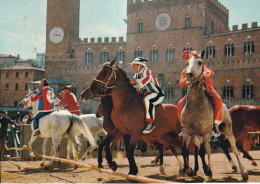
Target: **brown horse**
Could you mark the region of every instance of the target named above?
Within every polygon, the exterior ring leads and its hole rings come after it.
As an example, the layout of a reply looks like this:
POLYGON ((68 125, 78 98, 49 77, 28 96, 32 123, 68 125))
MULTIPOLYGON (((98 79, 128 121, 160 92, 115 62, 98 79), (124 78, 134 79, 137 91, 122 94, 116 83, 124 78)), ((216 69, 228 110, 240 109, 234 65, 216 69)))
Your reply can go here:
POLYGON ((156 106, 156 110, 155 129, 149 134, 144 135, 142 132, 145 127, 145 111, 143 103, 143 95, 137 95, 137 92, 129 82, 129 79, 124 71, 118 67, 114 67, 115 60, 108 63, 105 63, 86 91, 81 94, 81 97, 86 99, 104 95, 104 94, 107 89, 111 89, 111 93, 113 104, 113 109, 111 114, 111 118, 117 128, 123 135, 128 160, 130 168, 129 174, 136 175, 138 171, 134 158, 134 149, 139 139, 148 140, 152 139, 161 144, 180 149, 182 144, 182 142, 178 139, 178 135, 181 131, 180 124, 177 114, 177 106, 170 104, 161 104, 156 106))
MULTIPOLYGON (((253 130, 260 131, 260 106, 246 105, 235 105, 229 109, 229 112, 231 116, 232 122, 232 129, 234 136, 236 140, 236 145, 239 150, 243 153, 244 157, 252 161, 252 165, 257 165, 253 158, 249 155, 249 151, 245 151, 244 144, 247 138, 249 130, 253 130)), ((218 139, 220 143, 220 146, 224 151, 227 157, 230 161, 232 160, 229 154, 228 150, 229 144, 222 135, 218 139)), ((220 124, 220 129, 223 129, 224 124, 220 124)))

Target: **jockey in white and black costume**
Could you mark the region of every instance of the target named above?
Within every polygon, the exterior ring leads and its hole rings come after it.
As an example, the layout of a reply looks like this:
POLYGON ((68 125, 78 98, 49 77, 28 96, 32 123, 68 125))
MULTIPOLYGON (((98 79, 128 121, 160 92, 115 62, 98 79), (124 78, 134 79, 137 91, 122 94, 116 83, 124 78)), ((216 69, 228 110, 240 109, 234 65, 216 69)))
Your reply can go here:
POLYGON ((133 79, 130 79, 130 83, 133 84, 137 84, 138 86, 138 91, 145 96, 143 101, 145 106, 146 117, 145 122, 147 123, 147 127, 144 129, 143 133, 146 134, 150 133, 155 127, 154 125, 155 113, 155 109, 154 107, 162 102, 164 98, 164 94, 162 90, 159 86, 158 82, 155 76, 152 72, 152 71, 147 68, 145 62, 149 61, 141 57, 136 57, 131 64, 135 73, 133 79))

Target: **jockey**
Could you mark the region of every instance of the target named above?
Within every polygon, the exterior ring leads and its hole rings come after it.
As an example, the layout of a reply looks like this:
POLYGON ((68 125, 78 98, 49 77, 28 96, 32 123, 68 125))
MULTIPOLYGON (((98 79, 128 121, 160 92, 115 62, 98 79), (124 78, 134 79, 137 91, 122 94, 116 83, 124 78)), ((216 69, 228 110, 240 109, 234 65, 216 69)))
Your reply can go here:
MULTIPOLYGON (((213 86, 213 84, 210 78, 210 77, 214 75, 214 73, 211 69, 207 68, 205 64, 203 66, 203 73, 205 82, 207 87, 207 91, 208 95, 212 98, 214 106, 215 106, 215 110, 214 114, 215 118, 214 124, 217 128, 220 123, 221 123, 222 117, 222 109, 223 103, 221 98, 215 90, 213 86)), ((185 95, 178 103, 177 110, 179 119, 181 120, 181 113, 184 106, 185 105, 187 96, 185 95)), ((182 88, 186 86, 186 67, 182 72, 181 74, 181 78, 179 84, 180 87, 182 88)), ((188 60, 189 60, 190 54, 190 51, 186 51, 182 53, 182 58, 184 58, 185 65, 188 60)), ((196 55, 198 54, 196 53, 191 53, 191 54, 196 55)))
POLYGON ((33 97, 31 99, 32 103, 33 102, 39 99, 39 103, 38 108, 39 112, 38 113, 33 119, 34 132, 33 136, 36 136, 40 134, 39 125, 39 119, 46 115, 47 115, 54 111, 54 104, 52 101, 55 95, 54 96, 54 92, 53 88, 49 87, 49 83, 47 79, 42 79, 41 82, 42 89, 33 97))
POLYGON ((133 79, 130 79, 130 83, 133 84, 137 84, 139 92, 145 96, 143 100, 143 101, 145 108, 146 117, 145 122, 147 123, 147 127, 143 130, 143 134, 147 134, 149 133, 155 128, 154 124, 155 114, 155 110, 154 106, 161 103, 162 102, 164 98, 164 94, 162 90, 159 86, 158 82, 155 76, 152 72, 152 71, 147 68, 145 62, 147 62, 147 60, 141 57, 136 57, 131 64, 135 73, 133 79))
POLYGON ((60 105, 65 104, 66 109, 73 114, 80 115, 80 108, 78 103, 76 97, 70 90, 72 86, 73 85, 66 85, 62 88, 63 90, 63 92, 61 96, 62 96, 62 100, 59 102, 55 104, 55 106, 59 106, 60 105))

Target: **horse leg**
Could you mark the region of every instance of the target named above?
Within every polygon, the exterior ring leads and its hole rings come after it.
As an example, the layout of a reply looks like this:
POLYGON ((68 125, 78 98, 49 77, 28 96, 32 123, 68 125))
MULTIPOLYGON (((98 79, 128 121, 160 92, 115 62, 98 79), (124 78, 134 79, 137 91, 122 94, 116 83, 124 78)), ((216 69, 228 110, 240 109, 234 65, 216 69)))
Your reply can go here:
POLYGON ((183 157, 184 163, 183 171, 187 173, 189 177, 190 176, 193 176, 193 171, 191 167, 189 165, 189 150, 188 146, 191 140, 191 136, 186 133, 185 132, 183 129, 183 143, 182 150, 181 152, 183 157))
POLYGON ((118 170, 117 169, 117 165, 115 161, 114 163, 112 156, 110 148, 110 145, 111 141, 114 137, 113 133, 112 135, 111 135, 107 137, 107 141, 105 145, 106 159, 108 163, 110 168, 114 171, 118 170))
POLYGON ((129 162, 130 168, 129 173, 127 174, 133 175, 137 175, 138 171, 138 170, 134 157, 134 152, 136 145, 138 141, 138 138, 134 137, 133 138, 131 137, 127 153, 127 157, 129 162))
MULTIPOLYGON (((32 146, 33 142, 37 139, 38 136, 33 136, 33 131, 29 142, 28 143, 29 150, 30 148, 32 151, 32 146)), ((36 157, 34 153, 32 152, 30 152, 30 156, 31 160, 35 161, 36 159, 36 157)))
POLYGON ((165 171, 163 164, 163 145, 160 143, 156 141, 155 140, 154 144, 157 149, 158 147, 159 152, 159 156, 160 160, 159 158, 160 162, 160 166, 159 169, 160 173, 164 174, 164 169, 165 171))
POLYGON ((243 157, 247 159, 252 161, 252 165, 255 166, 257 166, 257 164, 253 158, 249 155, 250 154, 246 152, 243 148, 244 147, 239 147, 237 143, 237 148, 243 153, 243 157))
MULTIPOLYGON (((78 161, 79 146, 76 140, 75 135, 69 134, 69 140, 70 144, 72 144, 75 146, 71 146, 73 149, 74 154, 73 157, 74 155, 74 160, 77 161, 78 161)), ((79 167, 75 165, 74 164, 74 169, 76 169, 79 167)))
POLYGON ((183 172, 182 171, 182 169, 183 165, 178 156, 176 150, 173 146, 168 146, 172 153, 176 158, 178 162, 179 166, 179 173, 183 172))
POLYGON ((103 168, 102 161, 103 163, 102 155, 103 149, 108 140, 107 141, 107 136, 101 143, 98 147, 98 168, 103 168))
POLYGON ((229 153, 228 148, 229 146, 230 148, 230 145, 228 141, 223 141, 220 146, 224 152, 229 162, 232 166, 232 169, 235 171, 237 171, 237 167, 234 163, 229 153))
POLYGON ((199 171, 198 158, 198 149, 200 149, 196 146, 195 145, 195 149, 194 162, 195 162, 194 171, 193 175, 196 176, 197 174, 198 169, 199 171))
POLYGON ((244 180, 248 180, 248 174, 241 162, 239 157, 239 153, 238 150, 236 146, 236 142, 232 131, 232 122, 230 117, 229 120, 226 122, 225 123, 224 130, 223 128, 225 136, 227 137, 231 146, 231 149, 232 151, 236 157, 239 165, 241 175, 243 179, 244 180))
MULTIPOLYGON (((46 155, 46 151, 48 140, 48 138, 44 138, 43 146, 42 147, 42 151, 43 155, 46 155)), ((43 158, 40 165, 42 167, 44 167, 44 163, 46 160, 47 159, 43 158)))
POLYGON ((205 175, 210 177, 211 179, 212 177, 211 162, 210 158, 211 154, 211 150, 209 142, 210 134, 206 140, 206 142, 204 142, 205 149, 208 156, 208 165, 206 164, 204 165, 203 163, 203 167, 205 175))
POLYGON ((72 141, 69 139, 68 138, 67 151, 67 159, 71 160, 69 159, 74 158, 75 154, 75 150, 74 150, 72 141), (73 155, 72 157, 70 156, 73 155))

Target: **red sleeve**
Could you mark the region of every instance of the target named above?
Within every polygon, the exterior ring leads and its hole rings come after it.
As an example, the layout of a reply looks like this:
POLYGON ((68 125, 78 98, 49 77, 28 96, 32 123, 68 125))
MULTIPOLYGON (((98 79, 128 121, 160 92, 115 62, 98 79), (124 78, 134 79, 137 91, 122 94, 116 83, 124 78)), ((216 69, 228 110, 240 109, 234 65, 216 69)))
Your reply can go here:
POLYGON ((42 90, 38 92, 35 96, 31 98, 32 103, 33 102, 37 100, 43 96, 43 91, 42 90))
POLYGON ((67 99, 67 95, 65 95, 63 99, 55 105, 59 106, 58 105, 66 104, 67 99))
POLYGON ((184 69, 181 74, 181 78, 179 82, 179 86, 182 88, 186 86, 186 69, 184 69))
POLYGON ((204 63, 203 70, 203 71, 205 75, 205 77, 210 77, 214 75, 214 73, 211 69, 207 68, 207 67, 204 63))
POLYGON ((150 78, 150 73, 149 69, 146 69, 146 75, 144 79, 143 78, 142 82, 144 86, 150 78))

